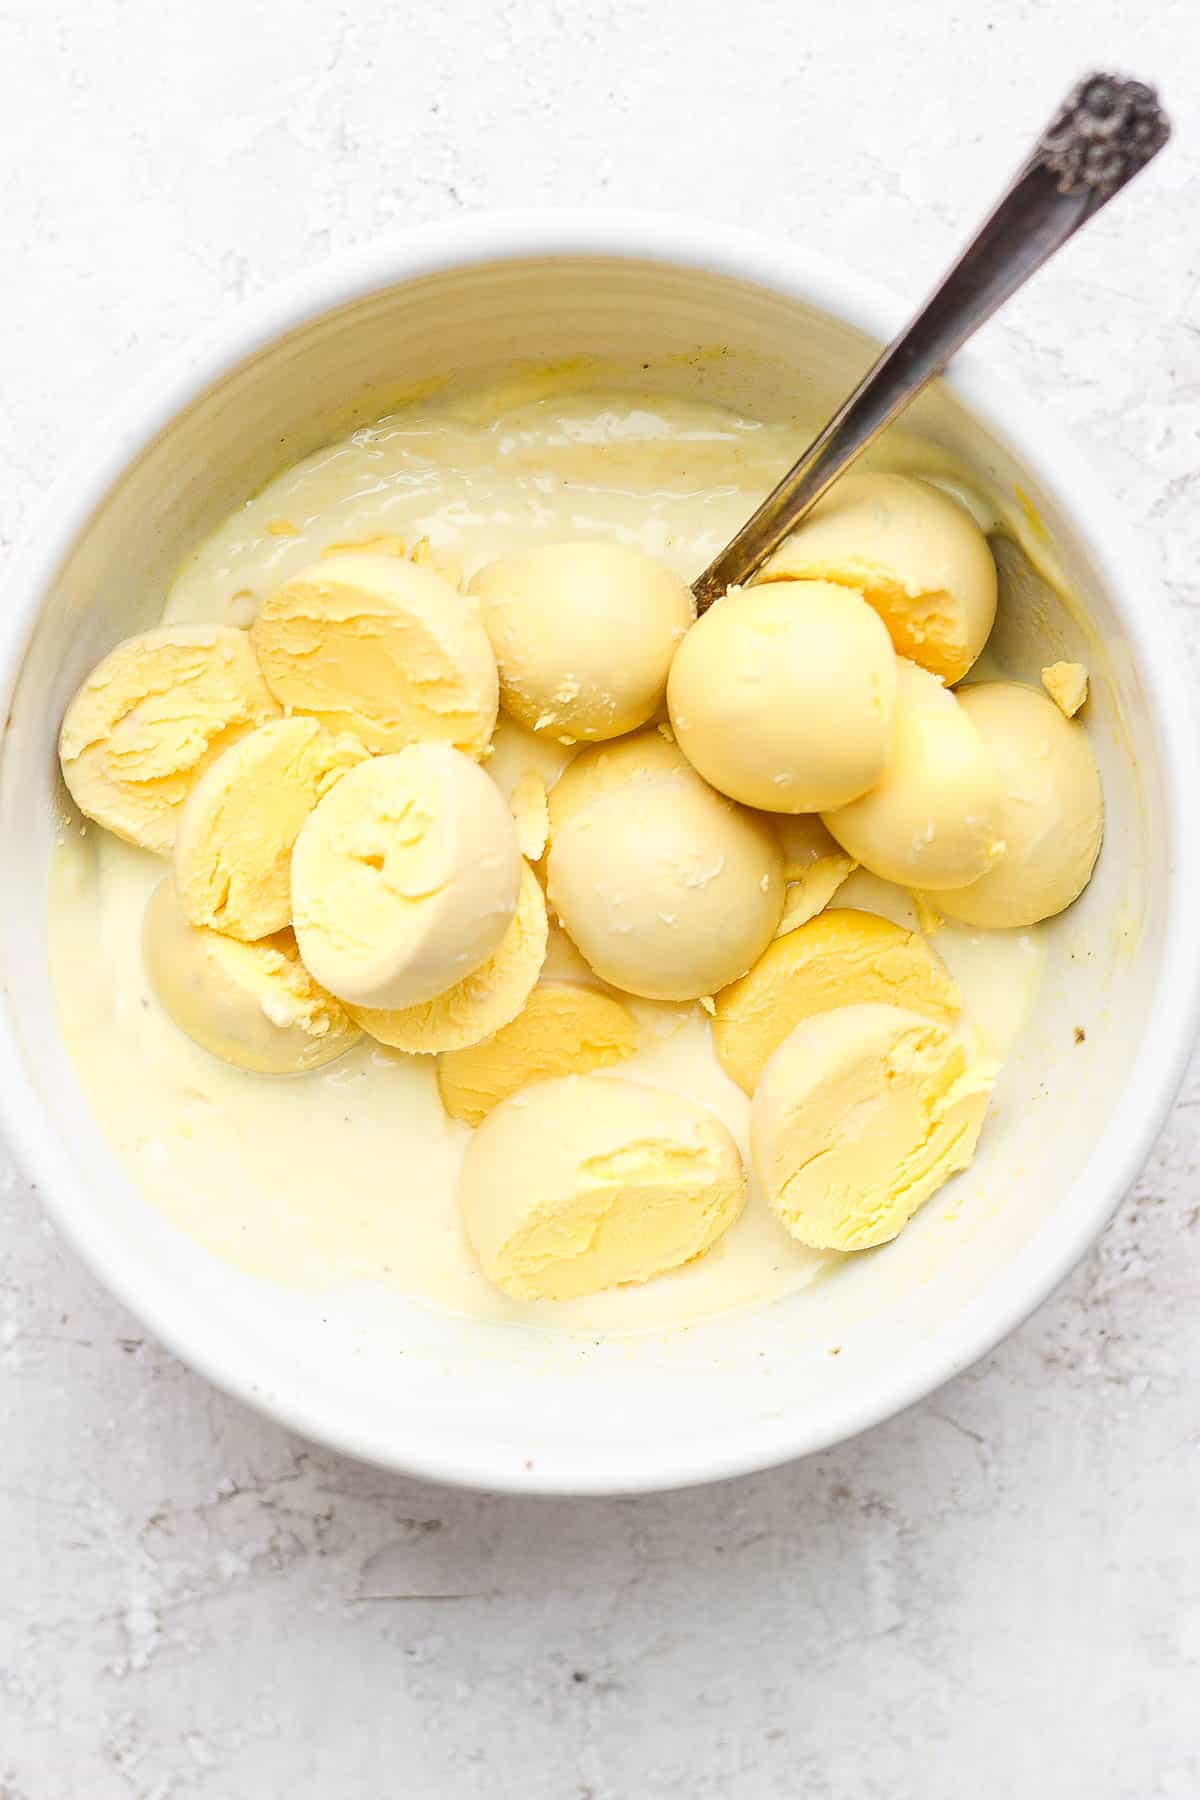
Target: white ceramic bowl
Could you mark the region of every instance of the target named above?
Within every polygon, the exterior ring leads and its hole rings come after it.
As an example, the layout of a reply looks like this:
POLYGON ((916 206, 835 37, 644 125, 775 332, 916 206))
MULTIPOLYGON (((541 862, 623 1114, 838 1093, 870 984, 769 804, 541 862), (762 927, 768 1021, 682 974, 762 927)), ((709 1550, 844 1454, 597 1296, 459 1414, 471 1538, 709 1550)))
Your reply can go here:
POLYGON ((386 1292, 300 1297, 232 1272, 173 1231, 141 1200, 104 1144, 62 1046, 46 969, 46 889, 56 793, 55 731, 79 678, 115 640, 152 622, 182 554, 267 477, 417 381, 517 358, 544 362, 586 351, 626 360, 631 384, 650 379, 769 418, 822 410, 841 397, 903 315, 893 300, 804 253, 727 230, 642 216, 542 214, 463 221, 339 259, 253 303, 178 357, 57 485, 7 581, 0 625, 0 967, 0 1095, 6 1132, 54 1220, 99 1277, 178 1354, 225 1389, 318 1440, 392 1468, 480 1487, 579 1494, 663 1488, 747 1471, 828 1446, 910 1404, 989 1349, 1049 1293, 1097 1234, 1141 1166, 1180 1079, 1196 1031, 1200 974, 1197 836, 1186 808, 1197 766, 1191 712, 1166 624, 1109 505, 1051 420, 967 354, 909 420, 1008 494, 1022 489, 1040 516, 1091 624, 1083 627, 1044 590, 1008 596, 1001 647, 1014 670, 1035 681, 1046 654, 1081 649, 1095 676, 1089 726, 1103 765, 1109 828, 1098 875, 1081 903, 1052 927, 1050 967, 1034 1022, 1010 1064, 969 1192, 956 1220, 931 1205, 896 1245, 777 1305, 660 1336, 597 1343, 447 1318, 386 1292))

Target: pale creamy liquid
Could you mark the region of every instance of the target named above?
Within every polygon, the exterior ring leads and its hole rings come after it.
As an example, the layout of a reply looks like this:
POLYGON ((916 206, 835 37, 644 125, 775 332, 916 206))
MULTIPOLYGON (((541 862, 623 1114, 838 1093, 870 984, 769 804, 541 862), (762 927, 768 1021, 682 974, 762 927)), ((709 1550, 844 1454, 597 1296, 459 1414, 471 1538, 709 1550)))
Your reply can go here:
MULTIPOLYGON (((194 1240, 252 1275, 314 1289, 364 1278, 390 1284, 432 1305, 462 1313, 609 1334, 666 1327, 796 1290, 838 1261, 802 1249, 777 1223, 756 1191, 738 1223, 697 1263, 646 1284, 565 1303, 511 1301, 479 1275, 460 1228, 454 1192, 469 1129, 442 1114, 432 1058, 410 1058, 367 1041, 320 1073, 283 1079, 253 1075, 214 1060, 175 1028, 152 996, 139 953, 142 910, 166 865, 65 813, 50 883, 50 959, 64 1037, 100 1127, 146 1198, 194 1240)), ((249 624, 259 599, 330 545, 393 532, 411 545, 424 535, 469 573, 496 554, 548 538, 607 537, 637 544, 692 579, 799 451, 797 434, 682 401, 587 395, 503 407, 485 394, 395 417, 306 459, 242 507, 186 562, 166 599, 164 619, 249 624)), ((965 1021, 981 1054, 1001 1058, 1020 1032, 1035 997, 1042 962, 1038 933, 985 933, 946 923, 935 942, 964 991, 965 1021)), ((726 1121, 748 1163, 748 1102, 712 1056, 708 1018, 700 1007, 630 1001, 642 1035, 638 1054, 613 1072, 692 1095, 726 1121)), ((571 754, 502 722, 489 769, 507 794, 530 767, 551 783, 571 754)), ((836 900, 916 922, 909 895, 859 873, 836 900)), ((554 933, 546 975, 586 978, 588 973, 562 933, 554 933)))

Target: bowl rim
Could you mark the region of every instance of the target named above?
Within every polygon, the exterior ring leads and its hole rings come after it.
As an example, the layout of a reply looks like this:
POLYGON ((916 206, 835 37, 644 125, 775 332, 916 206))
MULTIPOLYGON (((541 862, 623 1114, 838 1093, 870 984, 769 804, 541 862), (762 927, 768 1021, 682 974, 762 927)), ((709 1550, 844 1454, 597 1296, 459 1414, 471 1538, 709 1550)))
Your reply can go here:
MULTIPOLYGON (((1165 604, 1145 579, 1128 530, 1065 432, 1018 385, 967 348, 942 380, 986 428, 1008 440, 1055 494, 1085 541, 1117 607, 1144 680, 1163 753, 1162 781, 1171 850, 1160 973, 1123 1100, 1042 1230, 963 1310, 881 1375, 869 1394, 750 1423, 736 1434, 621 1452, 541 1447, 532 1467, 487 1445, 446 1446, 434 1431, 405 1421, 403 1445, 392 1430, 352 1425, 301 1394, 265 1396, 241 1355, 230 1353, 205 1303, 162 1291, 92 1206, 24 1070, 6 995, 0 991, 0 1127, 55 1225, 94 1274, 171 1352, 227 1393, 283 1425, 340 1452, 412 1476, 475 1489, 577 1496, 663 1491, 757 1471, 830 1447, 906 1409, 994 1348, 1058 1286, 1098 1235, 1141 1170, 1184 1075, 1200 1021, 1200 933, 1188 929, 1187 898, 1200 884, 1200 835, 1189 829, 1186 782, 1200 749, 1191 699, 1165 604)), ((215 382, 279 337, 371 293, 455 269, 534 258, 601 258, 661 264, 751 283, 823 311, 882 341, 893 336, 908 309, 889 291, 811 252, 738 228, 668 214, 578 209, 484 213, 424 226, 336 255, 248 300, 183 346, 138 386, 59 476, 29 520, 11 564, 0 622, 0 720, 4 720, 46 588, 78 535, 130 462, 215 382)))

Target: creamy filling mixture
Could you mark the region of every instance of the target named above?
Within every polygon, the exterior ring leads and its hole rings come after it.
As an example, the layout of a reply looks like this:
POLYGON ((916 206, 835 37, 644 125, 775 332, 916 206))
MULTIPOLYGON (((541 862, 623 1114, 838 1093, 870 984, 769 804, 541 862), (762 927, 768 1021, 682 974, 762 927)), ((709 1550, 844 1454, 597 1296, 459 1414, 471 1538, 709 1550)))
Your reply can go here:
MULTIPOLYGON (((51 880, 51 964, 65 1039, 102 1130, 147 1200, 203 1247, 258 1277, 312 1290, 354 1280, 380 1281, 449 1311, 615 1333, 673 1326, 797 1290, 840 1259, 807 1250, 788 1236, 753 1185, 745 1212, 702 1258, 644 1284, 561 1301, 517 1301, 481 1275, 464 1237, 455 1191, 471 1131, 442 1110, 433 1057, 409 1057, 365 1038, 328 1068, 293 1077, 258 1076, 217 1061, 176 1029, 151 991, 141 952, 142 913, 165 865, 65 810, 51 880)), ((332 546, 392 537, 411 547, 428 537, 433 555, 466 578, 492 558, 552 539, 583 537, 635 544, 690 580, 799 451, 796 433, 679 400, 592 394, 514 404, 510 389, 502 406, 484 394, 395 416, 321 451, 267 485, 188 559, 166 598, 163 621, 246 626, 269 594, 332 546)), ((1038 931, 981 931, 946 921, 932 940, 963 991, 963 1024, 976 1054, 1000 1061, 1021 1032, 1036 995, 1043 956, 1038 931)), ((614 1072, 697 1100, 727 1125, 747 1163, 750 1102, 713 1056, 709 1017, 700 1005, 629 999, 641 1047, 614 1072)), ((531 770, 551 783, 573 754, 502 719, 488 771, 509 797, 531 770)), ((915 928, 918 915, 909 893, 859 871, 838 890, 836 905, 868 909, 915 928)), ((565 936, 554 931, 543 980, 586 980, 589 974, 565 936)))

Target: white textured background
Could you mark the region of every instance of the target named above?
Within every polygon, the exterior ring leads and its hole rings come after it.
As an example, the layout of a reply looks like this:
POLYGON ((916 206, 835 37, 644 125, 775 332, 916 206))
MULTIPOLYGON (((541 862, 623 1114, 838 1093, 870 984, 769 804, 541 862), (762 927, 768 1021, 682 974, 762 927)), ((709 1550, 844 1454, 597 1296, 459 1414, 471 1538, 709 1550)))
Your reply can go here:
MULTIPOLYGON (((667 1498, 572 1504, 472 1497, 421 1487, 317 1452, 226 1402, 153 1345, 58 1244, 0 1145, 0 1800, 391 1800, 632 1800, 785 1797, 789 1800, 1196 1800, 1200 1789, 1200 1075, 1111 1231, 1057 1297, 996 1354, 909 1415, 842 1449, 763 1477, 667 1498)), ((1107 61, 1162 83, 1176 119, 1177 144, 989 333, 991 346, 1074 427, 1137 528, 1200 671, 1200 154, 1196 133, 1200 24, 1194 0, 849 0, 809 7, 792 0, 357 0, 0 0, 0 561, 37 496, 94 416, 187 334, 261 285, 380 232, 470 209, 522 203, 662 206, 788 233, 918 297, 1082 65, 1107 61)))

